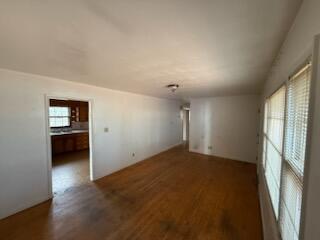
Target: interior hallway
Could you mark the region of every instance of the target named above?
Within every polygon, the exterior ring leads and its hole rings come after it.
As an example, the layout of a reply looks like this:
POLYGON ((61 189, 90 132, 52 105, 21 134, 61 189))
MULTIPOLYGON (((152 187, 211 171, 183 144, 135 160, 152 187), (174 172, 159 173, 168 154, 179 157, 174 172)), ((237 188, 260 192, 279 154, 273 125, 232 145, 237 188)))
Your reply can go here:
POLYGON ((253 240, 262 239, 262 230, 257 188, 256 165, 187 152, 184 147, 180 146, 141 162, 94 182, 88 182, 57 195, 54 199, 7 218, 0 222, 1 237, 7 240, 12 239, 114 239, 122 240, 131 239, 149 240, 154 239, 176 239, 253 240))

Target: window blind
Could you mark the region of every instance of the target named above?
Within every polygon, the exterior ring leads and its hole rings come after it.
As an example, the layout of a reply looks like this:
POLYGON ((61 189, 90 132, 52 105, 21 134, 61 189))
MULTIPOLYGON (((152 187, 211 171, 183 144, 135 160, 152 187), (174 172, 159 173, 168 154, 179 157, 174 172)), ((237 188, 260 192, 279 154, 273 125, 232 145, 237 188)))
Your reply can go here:
POLYGON ((70 126, 70 108, 68 107, 57 107, 53 106, 55 107, 49 107, 49 126, 52 127, 63 127, 70 126))
POLYGON ((311 75, 311 64, 308 64, 292 77, 291 77, 288 83, 287 92, 286 119, 285 129, 284 156, 282 176, 280 214, 280 229, 283 240, 299 240, 300 223, 304 170, 307 135, 309 102, 311 75))
POLYGON ((263 166, 264 170, 266 167, 266 158, 267 146, 266 148, 267 144, 267 133, 268 125, 267 127, 268 120, 267 122, 268 114, 268 100, 265 101, 264 110, 264 114, 263 131, 263 153, 262 151, 263 166))
POLYGON ((266 131, 264 135, 265 141, 265 174, 266 180, 270 195, 271 200, 276 217, 278 218, 280 191, 281 168, 282 158, 283 134, 284 125, 285 107, 285 100, 286 88, 282 86, 278 91, 273 94, 268 100, 265 106, 266 116, 266 131))

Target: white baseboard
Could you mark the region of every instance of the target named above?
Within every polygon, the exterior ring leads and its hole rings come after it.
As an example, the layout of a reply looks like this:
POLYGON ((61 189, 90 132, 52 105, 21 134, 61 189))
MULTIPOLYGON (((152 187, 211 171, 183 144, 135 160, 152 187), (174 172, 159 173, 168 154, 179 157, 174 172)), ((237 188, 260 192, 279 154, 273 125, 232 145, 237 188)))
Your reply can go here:
MULTIPOLYGON (((27 203, 22 206, 18 207, 11 211, 7 211, 3 210, 0 212, 0 220, 10 216, 27 209, 37 205, 46 201, 53 198, 52 194, 44 197, 27 203)), ((182 144, 182 142, 178 143, 177 143, 164 148, 163 149, 148 157, 140 160, 134 163, 117 170, 118 171, 125 168, 147 159, 166 151, 173 148, 178 146, 182 144)), ((113 173, 111 173, 104 176, 103 176, 93 180, 95 180, 109 175, 113 173)))
POLYGON ((227 156, 223 156, 211 154, 206 153, 199 151, 189 149, 189 152, 196 153, 208 156, 210 156, 214 157, 227 159, 241 162, 249 163, 257 165, 257 162, 248 161, 240 159, 227 156))
POLYGON ((51 199, 53 198, 51 197, 53 196, 49 195, 42 198, 37 199, 33 201, 31 201, 25 204, 10 211, 8 211, 6 212, 5 210, 0 212, 0 220, 1 220, 17 213, 27 209, 35 206, 51 199))
POLYGON ((99 176, 92 176, 94 177, 92 181, 95 181, 101 178, 105 177, 121 170, 131 166, 145 160, 161 153, 166 151, 170 149, 178 146, 182 144, 183 144, 183 142, 179 142, 169 146, 165 147, 159 151, 157 151, 154 153, 146 157, 136 161, 128 165, 126 165, 120 168, 113 171, 107 173, 107 174, 99 176))

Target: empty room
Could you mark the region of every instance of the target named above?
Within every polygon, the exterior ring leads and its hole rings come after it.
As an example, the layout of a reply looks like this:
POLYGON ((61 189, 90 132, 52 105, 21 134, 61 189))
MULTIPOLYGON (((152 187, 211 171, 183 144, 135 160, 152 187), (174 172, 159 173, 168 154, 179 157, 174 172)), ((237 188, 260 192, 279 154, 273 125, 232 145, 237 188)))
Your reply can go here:
POLYGON ((74 240, 320 240, 320 107, 320 0, 135 0, 80 0, 76 1, 0 0, 0 240, 74 240))

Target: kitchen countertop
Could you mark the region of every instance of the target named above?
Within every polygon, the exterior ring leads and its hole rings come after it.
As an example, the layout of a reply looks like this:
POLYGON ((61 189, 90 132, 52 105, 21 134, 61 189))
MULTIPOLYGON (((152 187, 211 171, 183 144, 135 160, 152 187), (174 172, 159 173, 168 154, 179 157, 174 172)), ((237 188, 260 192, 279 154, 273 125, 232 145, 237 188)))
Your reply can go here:
POLYGON ((57 132, 50 132, 50 136, 54 136, 67 135, 74 134, 83 133, 87 133, 90 131, 86 130, 74 130, 70 131, 66 131, 64 132, 65 131, 57 132))

